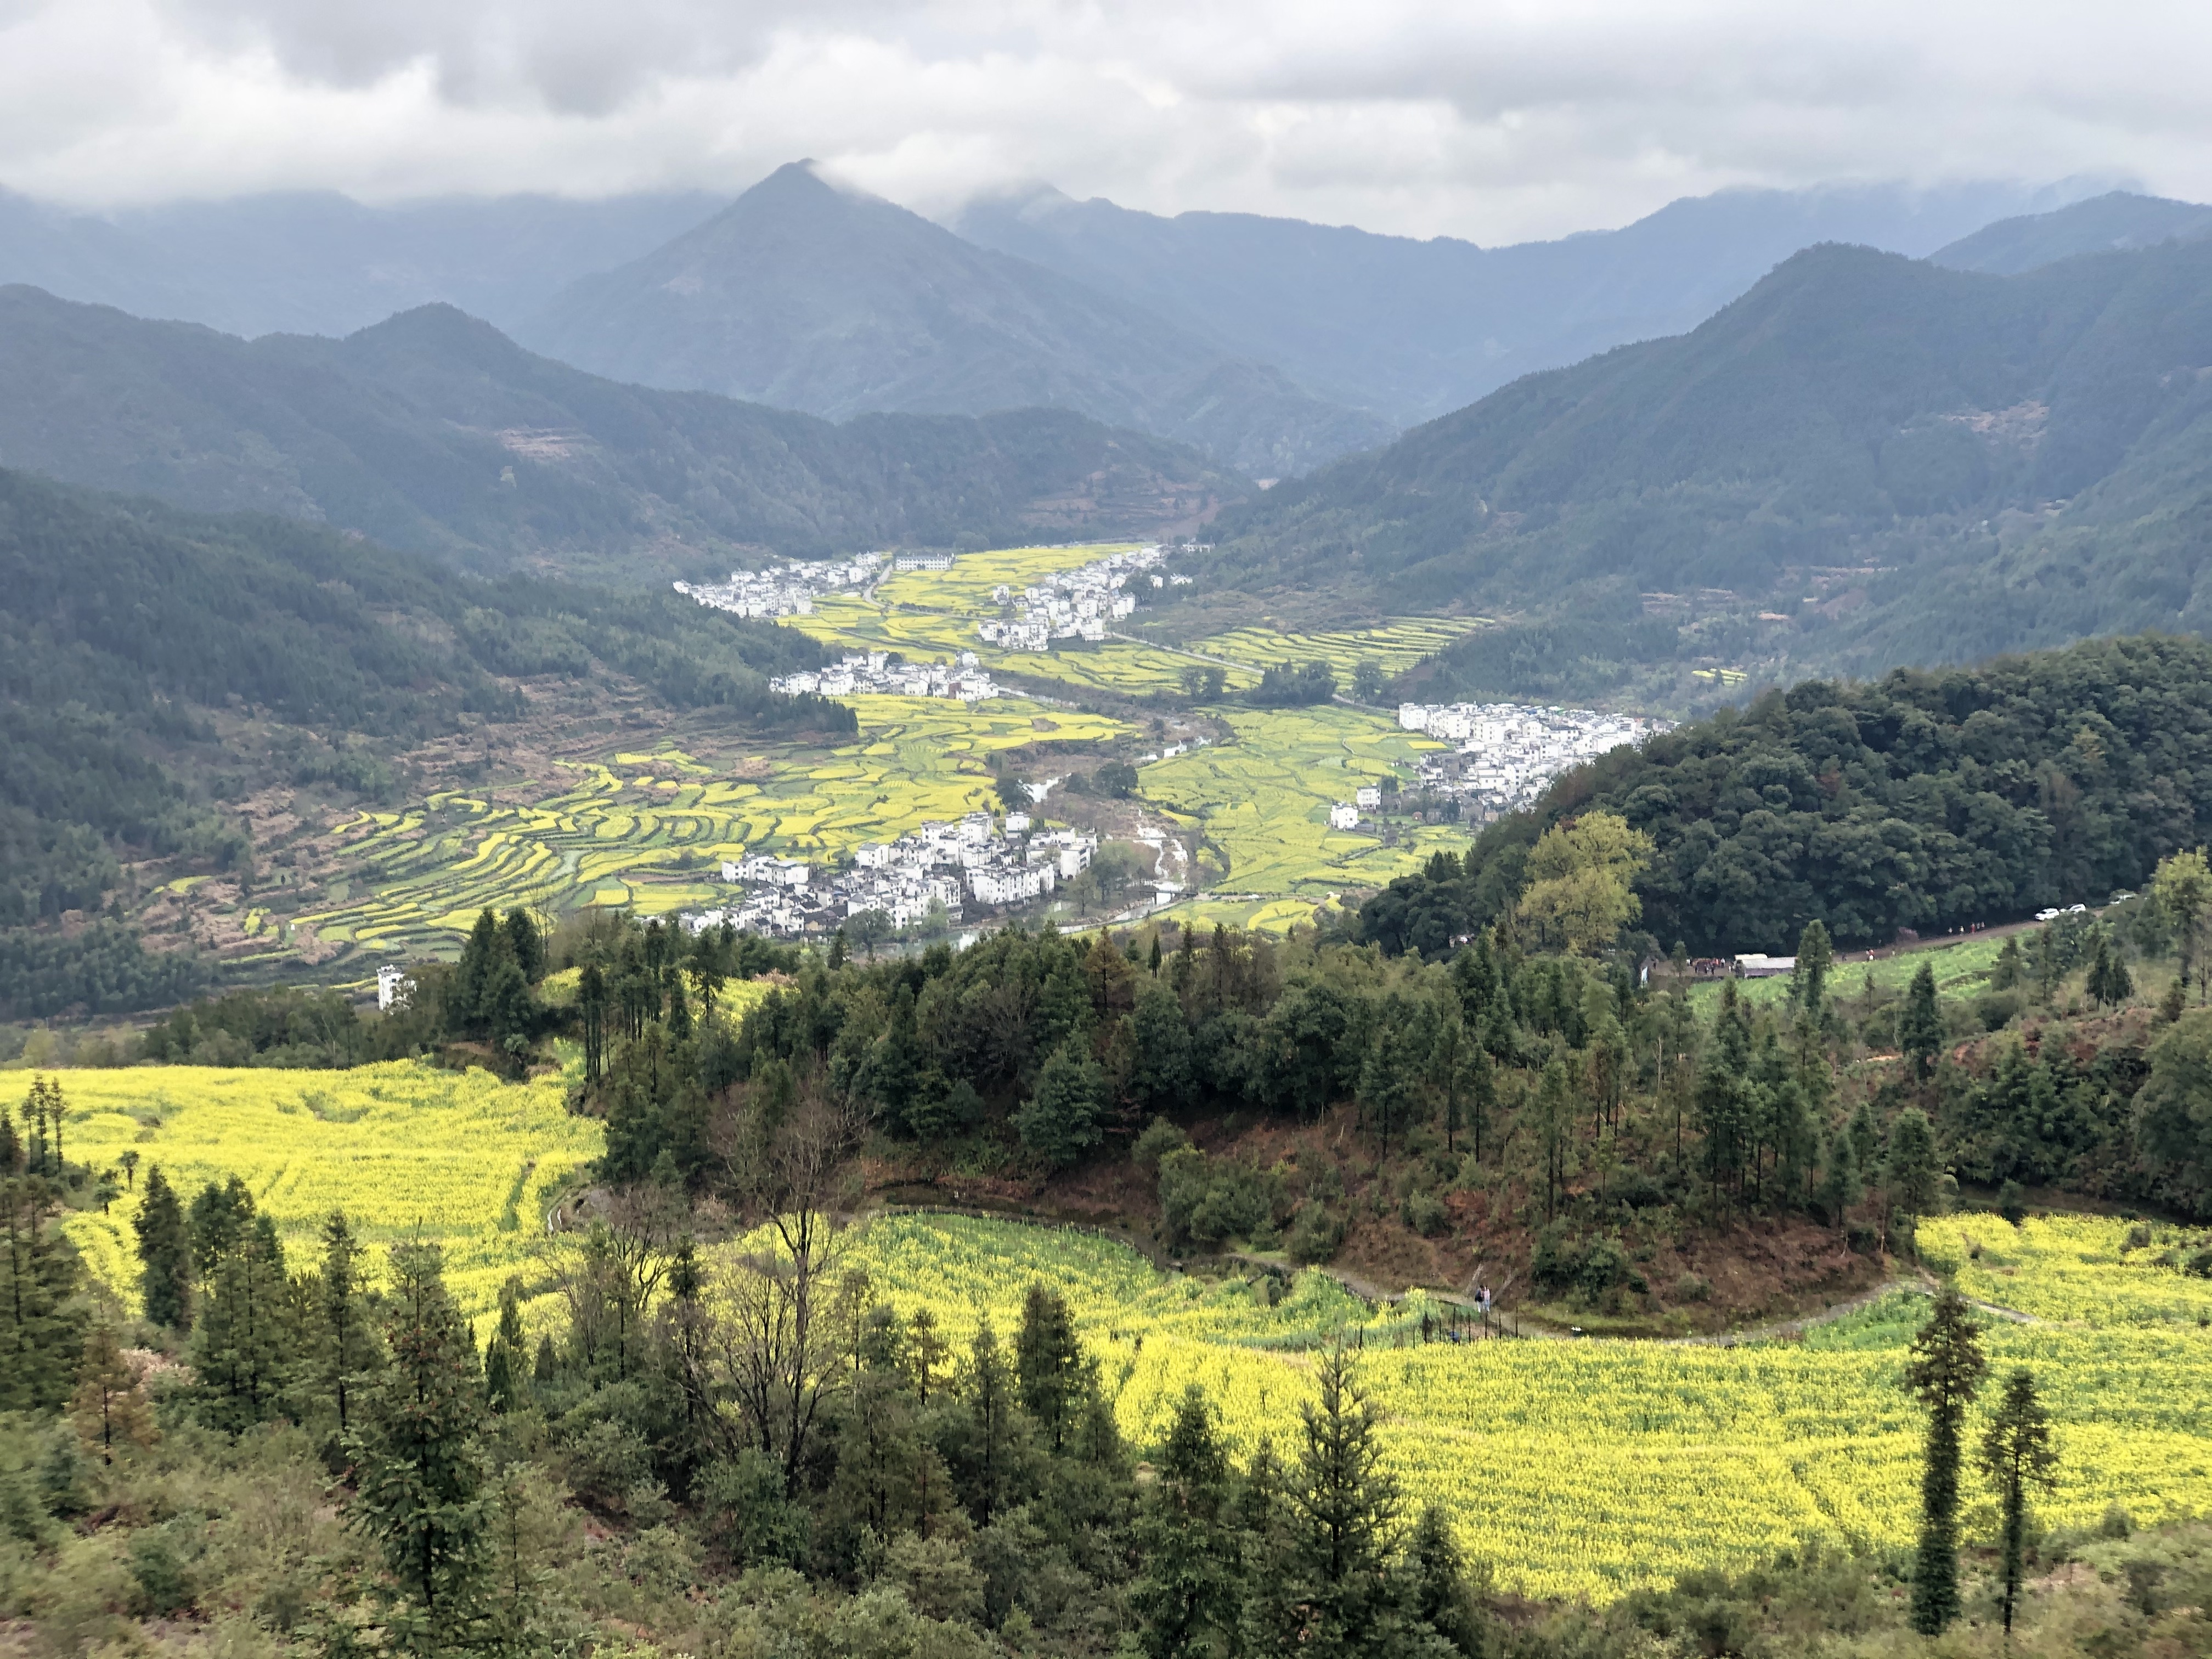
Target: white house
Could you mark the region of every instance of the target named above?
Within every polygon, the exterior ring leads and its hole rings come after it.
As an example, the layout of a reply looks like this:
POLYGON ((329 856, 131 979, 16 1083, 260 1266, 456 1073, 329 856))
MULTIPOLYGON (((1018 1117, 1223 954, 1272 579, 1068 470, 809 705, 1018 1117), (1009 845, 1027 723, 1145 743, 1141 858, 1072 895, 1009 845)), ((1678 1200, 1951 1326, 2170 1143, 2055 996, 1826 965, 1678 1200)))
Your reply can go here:
POLYGON ((404 1006, 414 982, 406 975, 403 966, 397 964, 386 964, 379 968, 377 978, 379 1009, 388 1012, 395 1005, 404 1006))
POLYGON ((1369 810, 1379 808, 1381 802, 1381 791, 1379 786, 1368 785, 1359 787, 1355 793, 1355 803, 1358 807, 1369 810))
POLYGON ((1359 820, 1358 808, 1352 803, 1338 802, 1332 805, 1329 814, 1329 823, 1333 829, 1345 830, 1357 829, 1359 820))

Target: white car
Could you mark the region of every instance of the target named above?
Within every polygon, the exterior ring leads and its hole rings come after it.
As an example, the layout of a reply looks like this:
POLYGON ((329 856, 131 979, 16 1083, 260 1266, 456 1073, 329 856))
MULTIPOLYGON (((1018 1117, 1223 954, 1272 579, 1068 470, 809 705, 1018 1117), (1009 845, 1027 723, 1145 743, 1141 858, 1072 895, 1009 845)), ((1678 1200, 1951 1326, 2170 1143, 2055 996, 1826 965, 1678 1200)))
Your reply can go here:
POLYGON ((2056 908, 2047 908, 2036 913, 2034 919, 2040 922, 2048 922, 2054 920, 2063 913, 2056 908))
POLYGON ((2086 914, 2087 907, 2082 903, 2075 903, 2067 908, 2066 914, 2072 915, 2086 914))

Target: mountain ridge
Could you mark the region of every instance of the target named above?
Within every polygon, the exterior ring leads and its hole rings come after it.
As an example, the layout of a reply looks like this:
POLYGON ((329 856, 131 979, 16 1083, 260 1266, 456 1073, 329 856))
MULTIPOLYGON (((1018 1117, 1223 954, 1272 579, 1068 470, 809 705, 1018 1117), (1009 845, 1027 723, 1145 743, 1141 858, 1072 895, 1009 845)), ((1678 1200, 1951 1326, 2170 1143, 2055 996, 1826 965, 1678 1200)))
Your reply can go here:
POLYGON ((523 567, 616 576, 708 573, 765 555, 810 556, 890 544, 977 544, 1012 536, 1157 532, 1192 520, 1243 487, 1185 448, 1059 411, 1018 411, 987 417, 872 416, 842 425, 714 397, 623 386, 531 353, 452 307, 422 307, 340 340, 283 335, 246 343, 196 325, 151 322, 18 287, 0 289, 0 373, 18 392, 0 409, 0 462, 89 487, 150 495, 195 510, 270 511, 357 531, 387 544, 487 568, 523 567))

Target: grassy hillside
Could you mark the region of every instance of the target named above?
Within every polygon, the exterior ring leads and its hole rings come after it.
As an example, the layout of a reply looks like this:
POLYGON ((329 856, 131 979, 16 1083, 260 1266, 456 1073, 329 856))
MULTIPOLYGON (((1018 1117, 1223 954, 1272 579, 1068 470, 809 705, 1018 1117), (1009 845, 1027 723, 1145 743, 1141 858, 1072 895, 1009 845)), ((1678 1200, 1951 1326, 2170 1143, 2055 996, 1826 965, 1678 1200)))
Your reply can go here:
POLYGON ((14 393, 0 409, 0 463, 89 486, 151 495, 198 511, 271 511, 483 569, 585 574, 657 584, 672 574, 715 573, 771 555, 806 557, 902 543, 975 545, 1090 526, 1143 532, 1194 517, 1234 486, 1191 451, 1057 410, 968 417, 875 415, 845 425, 702 393, 655 392, 597 378, 533 355, 449 306, 422 307, 341 340, 279 335, 247 342, 185 324, 150 322, 16 287, 0 290, 0 371, 14 393))

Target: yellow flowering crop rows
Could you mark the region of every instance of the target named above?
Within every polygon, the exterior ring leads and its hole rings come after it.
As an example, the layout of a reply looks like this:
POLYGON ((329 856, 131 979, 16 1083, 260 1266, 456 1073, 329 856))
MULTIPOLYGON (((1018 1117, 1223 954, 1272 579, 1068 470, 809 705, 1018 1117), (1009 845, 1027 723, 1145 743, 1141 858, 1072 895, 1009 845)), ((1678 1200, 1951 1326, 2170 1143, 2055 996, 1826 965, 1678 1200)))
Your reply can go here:
POLYGON ((1923 1224, 1920 1241, 1923 1255, 1956 1274, 1963 1294, 2042 1319, 2098 1326, 2164 1327, 2212 1321, 2212 1281, 2159 1263, 2157 1258, 2178 1243, 2191 1252, 2212 1248, 2212 1236, 2162 1225, 2145 1227, 2151 1242, 2136 1251, 2124 1249, 2128 1229, 2106 1218, 2065 1216, 2027 1218, 2017 1230, 1997 1217, 1978 1214, 1948 1217, 1923 1224))
MULTIPOLYGON (((1364 1343, 1359 1370, 1409 1500, 1444 1505, 1468 1550, 1524 1593, 1608 1597, 1697 1566, 1746 1563, 1816 1539, 1852 1547, 1908 1545, 1915 1525, 1922 1418, 1899 1383, 1906 1345, 1926 1304, 1907 1292, 1799 1341, 1719 1346, 1535 1340, 1410 1346, 1406 1316, 1388 1328, 1321 1274, 1301 1274, 1294 1293, 1273 1308, 1243 1282, 1210 1284, 1156 1272, 1133 1253, 1090 1234, 964 1218, 907 1217, 876 1220, 854 1240, 852 1255, 902 1310, 927 1304, 962 1342, 985 1313, 1010 1334, 1028 1284, 1041 1279, 1069 1296, 1127 1434, 1141 1444, 1156 1440, 1186 1383, 1205 1386, 1241 1452, 1267 1435, 1287 1451, 1310 1389, 1310 1349, 1341 1334, 1364 1343)), ((2036 1371, 2057 1427, 2063 1468, 2046 1517, 2084 1524, 2118 1501, 2144 1521, 2212 1506, 2212 1341, 2188 1301, 2160 1300, 2177 1274, 2119 1255, 2123 1223, 2079 1219, 2035 1225, 2003 1285, 2010 1305, 2077 1303, 2093 1285, 2106 1303, 2136 1310, 2133 1323, 1984 1321, 1993 1375, 2023 1364, 2036 1371)), ((2005 1224, 1973 1215, 1928 1225, 1929 1249, 2005 1224)), ((1972 1488, 1969 1531, 1988 1532, 1986 1498, 1972 1488)))
POLYGON ((565 1086, 557 1078, 507 1085, 481 1070, 461 1075, 414 1062, 394 1062, 338 1072, 175 1066, 72 1071, 60 1074, 66 1103, 65 1151, 70 1159, 111 1168, 127 1149, 140 1156, 131 1188, 108 1212, 70 1215, 65 1227, 94 1272, 127 1302, 135 1301, 138 1277, 131 1224, 149 1167, 157 1164, 186 1204, 206 1182, 239 1175, 277 1225, 294 1267, 311 1266, 319 1250, 315 1234, 331 1209, 343 1208, 358 1235, 375 1246, 415 1235, 443 1244, 455 1297, 472 1316, 490 1310, 508 1273, 535 1279, 534 1253, 544 1237, 545 1200, 552 1188, 604 1149, 599 1122, 566 1111, 565 1086))

